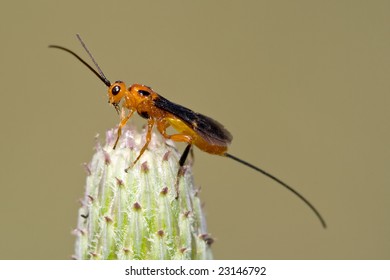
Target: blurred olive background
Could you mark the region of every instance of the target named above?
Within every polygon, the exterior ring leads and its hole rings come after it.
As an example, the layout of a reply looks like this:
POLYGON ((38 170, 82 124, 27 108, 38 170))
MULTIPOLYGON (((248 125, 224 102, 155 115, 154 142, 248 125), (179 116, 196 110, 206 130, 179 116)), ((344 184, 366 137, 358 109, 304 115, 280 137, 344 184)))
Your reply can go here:
MULTIPOLYGON (((166 98, 214 118, 224 124, 234 136, 231 153, 261 167, 291 184, 312 202, 324 216, 329 226, 325 231, 310 210, 289 192, 267 178, 228 159, 195 151, 195 183, 201 187, 209 231, 216 240, 212 248, 216 259, 390 259, 390 132, 388 123, 390 118, 390 40, 389 1, 112 1, 3 1, 0 10, 1 103, 0 234, 0 259, 69 259, 73 253, 74 239, 71 233, 76 224, 79 199, 84 191, 85 174, 82 165, 92 158, 95 134, 103 134, 119 122, 113 107, 107 104, 106 87, 89 70, 67 53, 48 48, 48 44, 58 44, 74 50, 89 61, 88 57, 74 35, 79 32, 109 79, 149 85, 166 98)), ((141 128, 145 121, 137 116, 133 121, 141 128)))

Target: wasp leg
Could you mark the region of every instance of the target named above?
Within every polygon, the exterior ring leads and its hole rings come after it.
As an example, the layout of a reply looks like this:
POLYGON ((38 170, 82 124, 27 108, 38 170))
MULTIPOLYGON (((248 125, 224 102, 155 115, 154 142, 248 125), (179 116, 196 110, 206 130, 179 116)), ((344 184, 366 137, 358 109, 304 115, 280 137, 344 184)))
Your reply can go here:
POLYGON ((179 160, 179 167, 176 178, 175 186, 176 194, 175 199, 178 199, 179 195, 179 183, 180 177, 184 175, 184 165, 190 151, 193 156, 192 147, 193 138, 189 136, 184 134, 178 134, 168 135, 165 130, 169 127, 169 123, 168 123, 164 121, 161 121, 157 123, 157 127, 159 131, 163 136, 164 138, 174 140, 172 141, 180 142, 184 142, 188 143, 179 160))
POLYGON ((147 148, 151 140, 152 132, 153 127, 155 122, 154 121, 155 120, 151 119, 152 118, 148 119, 147 131, 145 144, 144 145, 141 150, 138 156, 134 162, 127 168, 126 167, 125 172, 129 172, 127 171, 134 166, 138 161, 147 148))
POLYGON ((170 126, 169 123, 163 120, 159 120, 157 123, 157 128, 164 138, 169 139, 176 142, 185 142, 189 144, 192 144, 193 140, 191 136, 183 134, 178 134, 168 135, 166 131, 166 129, 170 126))
POLYGON ((122 129, 133 114, 134 112, 134 110, 130 110, 127 116, 124 116, 124 110, 122 107, 122 111, 121 122, 119 124, 117 132, 117 137, 115 143, 113 147, 113 149, 115 149, 117 145, 119 140, 122 133, 122 129))
POLYGON ((180 158, 179 162, 179 166, 181 167, 184 166, 186 160, 191 150, 191 155, 193 154, 193 150, 191 149, 192 145, 190 144, 188 144, 183 152, 183 153, 180 158))
POLYGON ((192 155, 192 145, 190 144, 188 144, 182 154, 179 161, 179 167, 176 178, 175 186, 176 194, 175 199, 178 199, 179 195, 179 183, 180 177, 184 176, 184 174, 185 170, 184 165, 189 153, 191 152, 192 155))

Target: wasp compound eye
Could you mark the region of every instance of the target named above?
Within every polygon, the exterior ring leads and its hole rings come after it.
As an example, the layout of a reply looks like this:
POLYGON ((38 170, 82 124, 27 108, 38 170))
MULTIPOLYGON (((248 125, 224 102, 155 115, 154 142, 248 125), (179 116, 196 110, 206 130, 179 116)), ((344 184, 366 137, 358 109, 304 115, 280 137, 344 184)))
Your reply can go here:
POLYGON ((114 96, 118 94, 119 93, 121 89, 120 86, 117 85, 113 87, 111 91, 111 92, 114 96))

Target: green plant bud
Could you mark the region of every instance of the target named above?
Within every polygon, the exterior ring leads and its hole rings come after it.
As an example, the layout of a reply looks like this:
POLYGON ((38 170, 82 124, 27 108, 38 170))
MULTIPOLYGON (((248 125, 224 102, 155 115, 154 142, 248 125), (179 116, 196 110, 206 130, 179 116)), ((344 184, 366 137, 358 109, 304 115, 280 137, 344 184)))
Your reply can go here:
POLYGON ((91 162, 86 166, 87 174, 85 194, 80 208, 77 227, 74 232, 76 236, 75 259, 138 259, 142 260, 153 259, 212 259, 210 246, 213 240, 207 233, 206 223, 197 190, 194 186, 190 165, 184 165, 184 174, 179 177, 177 200, 176 184, 179 167, 178 163, 180 155, 174 147, 172 141, 164 141, 161 136, 153 133, 152 140, 147 149, 138 162, 126 174, 125 170, 137 157, 145 141, 145 134, 140 134, 133 128, 125 128, 117 147, 113 150, 113 145, 116 139, 116 130, 109 130, 106 134, 106 142, 103 147, 97 140, 96 151, 91 162))

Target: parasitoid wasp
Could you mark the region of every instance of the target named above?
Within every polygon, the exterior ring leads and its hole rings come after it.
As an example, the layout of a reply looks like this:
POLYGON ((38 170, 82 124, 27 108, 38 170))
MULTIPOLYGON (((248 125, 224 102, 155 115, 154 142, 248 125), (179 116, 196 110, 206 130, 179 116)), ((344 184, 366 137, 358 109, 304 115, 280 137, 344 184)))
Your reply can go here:
MULTIPOLYGON (((326 222, 316 208, 302 195, 293 188, 278 178, 262 169, 227 152, 228 146, 232 140, 232 136, 229 131, 225 129, 223 125, 209 117, 193 111, 183 106, 174 103, 161 96, 150 87, 140 84, 134 84, 127 88, 124 82, 118 81, 111 83, 106 77, 78 33, 77 36, 78 40, 91 59, 97 70, 96 70, 78 55, 69 49, 58 45, 49 45, 50 48, 56 48, 70 53, 96 75, 108 88, 109 103, 113 105, 118 114, 122 111, 121 120, 118 127, 116 141, 113 148, 115 149, 122 132, 122 129, 135 112, 147 120, 147 130, 145 143, 136 159, 125 171, 127 172, 140 158, 147 148, 151 140, 153 126, 155 125, 164 138, 179 142, 188 143, 182 154, 179 161, 180 168, 182 168, 194 144, 201 150, 208 153, 223 156, 234 160, 268 177, 289 190, 304 202, 314 213, 320 221, 323 227, 326 228, 326 222), (168 127, 172 127, 179 133, 170 135, 167 134, 168 127), (129 110, 125 115, 125 109, 129 110)), ((178 176, 181 173, 179 168, 178 176)))

